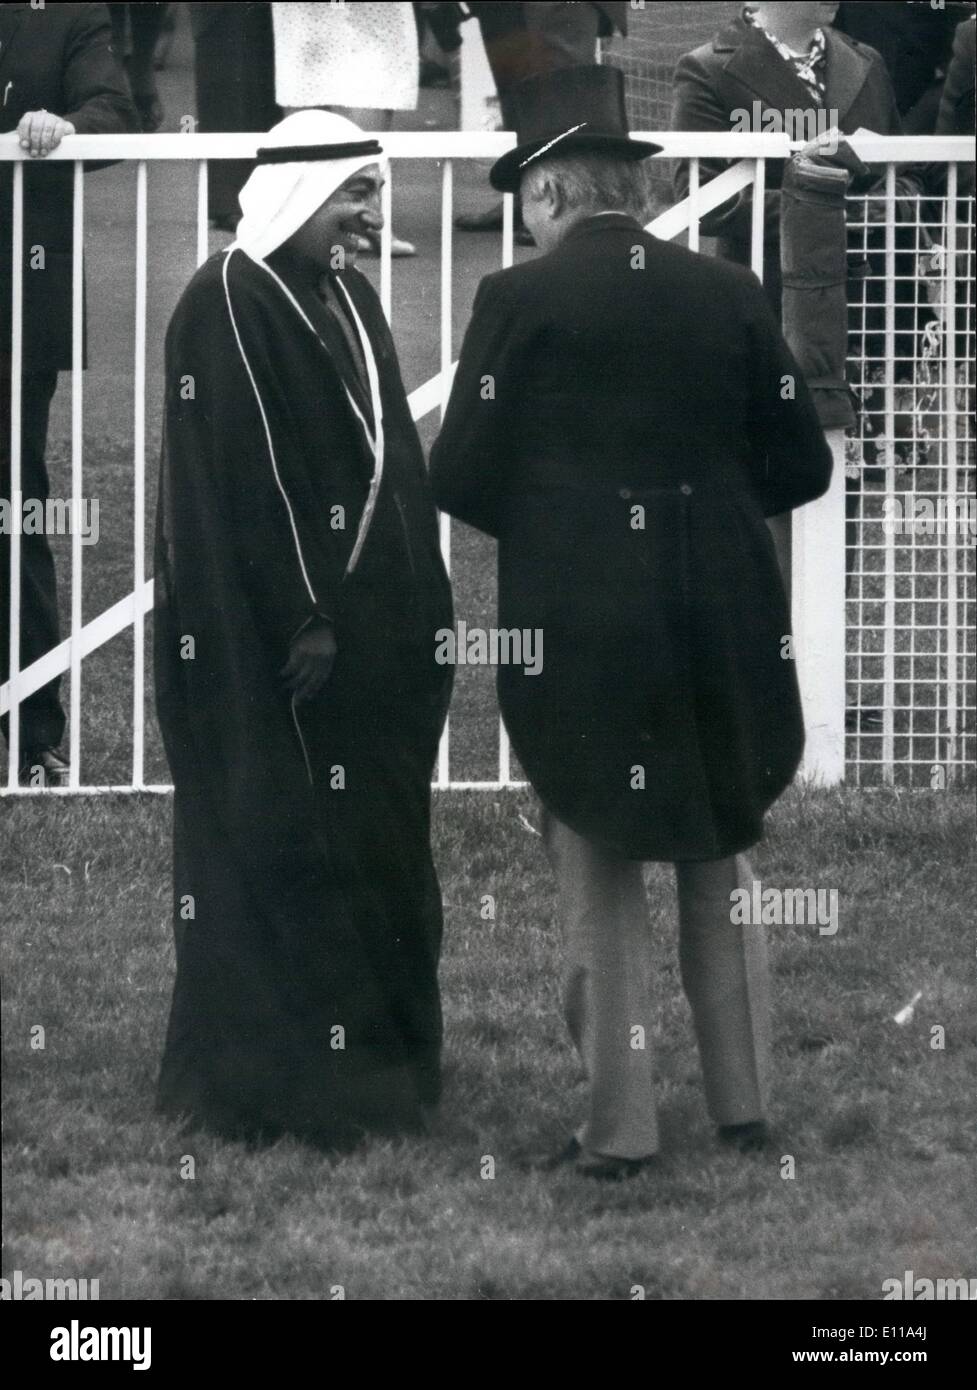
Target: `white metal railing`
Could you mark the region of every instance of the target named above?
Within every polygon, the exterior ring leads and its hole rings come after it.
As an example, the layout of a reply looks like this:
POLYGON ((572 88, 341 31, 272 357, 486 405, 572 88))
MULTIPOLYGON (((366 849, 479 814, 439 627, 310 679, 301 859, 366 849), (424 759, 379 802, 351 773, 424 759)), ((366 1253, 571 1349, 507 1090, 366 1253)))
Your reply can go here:
MULTIPOLYGON (((19 703, 58 674, 70 674, 69 739, 71 784, 59 792, 170 791, 168 786, 145 783, 145 615, 153 606, 152 582, 144 571, 146 430, 147 194, 148 164, 160 160, 197 162, 196 263, 208 256, 207 160, 252 157, 264 137, 256 134, 71 136, 48 159, 74 161, 73 350, 71 429, 71 612, 69 637, 24 670, 20 670, 20 534, 11 535, 9 680, 0 687, 0 713, 11 712, 6 784, 0 794, 57 795, 60 790, 18 787, 19 703), (136 162, 135 326, 133 446, 134 491, 132 592, 88 623, 82 623, 82 552, 78 515, 83 492, 82 256, 85 212, 82 161, 90 159, 136 162), (130 782, 105 786, 81 783, 82 659, 131 625, 135 634, 132 688, 132 769, 130 782)), ((796 514, 792 537, 795 647, 808 727, 805 775, 830 783, 842 779, 845 769, 844 469, 839 467, 829 495, 796 514)), ((762 278, 764 161, 785 158, 796 145, 782 134, 645 133, 664 147, 664 156, 690 160, 689 197, 650 222, 648 229, 664 240, 687 234, 690 246, 699 247, 699 220, 741 189, 753 188, 752 267, 762 278), (701 182, 698 163, 703 156, 741 161, 707 184, 701 182)), ((454 161, 496 158, 514 143, 509 133, 441 132, 385 134, 384 145, 388 158, 442 160, 441 237, 440 372, 410 394, 415 421, 446 405, 453 373, 452 314, 452 229, 454 161)), ((20 410, 23 292, 18 268, 23 264, 23 155, 13 134, 0 136, 0 162, 13 162, 11 441, 11 488, 14 516, 21 514, 20 410)), ((964 137, 864 137, 857 138, 858 152, 865 161, 888 163, 890 186, 897 163, 946 161, 955 194, 957 163, 973 158, 970 142, 964 137)), ((449 732, 446 728, 438 756, 437 787, 496 789, 512 785, 508 740, 500 722, 497 780, 464 782, 451 779, 449 732)), ((383 189, 385 224, 381 239, 380 298, 389 320, 392 311, 391 176, 383 189)), ((513 199, 505 195, 501 264, 512 264, 513 199)), ((947 255, 945 313, 955 314, 956 259, 947 255)), ((451 565, 451 521, 443 514, 440 531, 446 563, 451 565)), ((839 465, 845 454, 841 437, 831 440, 839 465)), ((895 752, 890 738, 885 749, 891 763, 895 752)), ((956 400, 952 383, 945 399, 956 400)))

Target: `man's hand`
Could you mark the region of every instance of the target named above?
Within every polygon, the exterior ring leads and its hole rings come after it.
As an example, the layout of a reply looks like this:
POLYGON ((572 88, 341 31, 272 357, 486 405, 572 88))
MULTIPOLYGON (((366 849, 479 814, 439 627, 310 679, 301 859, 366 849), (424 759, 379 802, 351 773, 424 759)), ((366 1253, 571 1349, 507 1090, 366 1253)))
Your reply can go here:
POLYGON ((27 150, 32 157, 44 157, 56 149, 64 137, 76 133, 72 123, 44 109, 25 113, 18 124, 17 130, 21 147, 27 150))
POLYGON ((313 622, 299 632, 291 643, 288 660, 281 673, 285 685, 297 702, 302 703, 313 698, 323 690, 328 682, 337 652, 337 645, 333 626, 328 620, 317 617, 313 622))

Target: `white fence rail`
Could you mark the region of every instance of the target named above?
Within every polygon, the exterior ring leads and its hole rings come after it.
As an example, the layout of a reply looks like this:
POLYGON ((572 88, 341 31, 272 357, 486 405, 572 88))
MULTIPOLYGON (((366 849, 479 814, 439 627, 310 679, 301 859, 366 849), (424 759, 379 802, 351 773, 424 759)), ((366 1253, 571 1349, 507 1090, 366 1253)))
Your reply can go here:
MULTIPOLYGON (((11 536, 9 681, 0 686, 0 714, 10 712, 6 796, 171 790, 166 785, 145 783, 145 617, 153 605, 152 580, 145 573, 148 165, 155 161, 197 161, 196 258, 199 265, 208 255, 207 160, 252 157, 263 137, 250 134, 70 136, 49 159, 74 161, 73 368, 71 375, 70 632, 65 640, 25 669, 20 669, 20 538, 16 525, 11 536), (132 161, 136 165, 134 248, 133 591, 88 623, 82 623, 83 555, 79 522, 83 491, 82 255, 86 230, 82 160, 132 161), (131 778, 127 783, 100 785, 82 782, 82 660, 131 625, 134 633, 131 778), (19 703, 60 673, 70 673, 69 752, 71 784, 63 789, 19 787, 19 703)), ((795 645, 809 734, 804 774, 828 783, 846 775, 846 629, 862 631, 867 625, 850 613, 845 623, 845 469, 839 466, 829 495, 797 514, 792 534, 795 645)), ((948 168, 937 351, 929 359, 943 407, 935 488, 955 498, 973 469, 973 428, 966 423, 974 370, 969 358, 967 314, 973 322, 973 204, 957 198, 957 165, 973 157, 970 142, 961 137, 860 137, 857 150, 865 161, 886 163, 892 180, 899 162, 944 162, 948 168), (969 260, 961 261, 960 248, 969 247, 969 260)), ((685 235, 698 248, 700 219, 737 191, 753 186, 752 266, 762 276, 764 162, 783 158, 796 146, 781 134, 646 133, 665 147, 665 155, 690 160, 690 197, 653 220, 648 229, 664 239, 685 235), (703 186, 699 177, 699 158, 720 157, 741 161, 703 186)), ((457 160, 496 158, 513 144, 510 134, 460 133, 396 133, 383 137, 393 172, 385 187, 385 224, 380 255, 380 300, 389 319, 393 305, 390 217, 393 178, 398 160, 431 159, 441 162, 440 371, 411 394, 411 408, 416 421, 436 409, 444 413, 453 373, 452 271, 453 168, 457 160)), ((973 766, 973 571, 962 565, 956 536, 938 547, 946 581, 937 584, 944 675, 932 687, 941 693, 934 706, 945 717, 947 739, 933 743, 933 763, 945 763, 949 778, 973 766)), ((867 762, 880 768, 881 781, 896 781, 900 755, 908 764, 926 763, 930 746, 899 755, 896 661, 898 548, 888 543, 878 583, 883 584, 881 619, 875 625, 891 650, 879 702, 884 724, 879 757, 870 756, 862 728, 847 751, 847 765, 866 786, 873 780, 861 774, 867 762)), ((11 437, 11 502, 14 517, 21 516, 21 357, 23 340, 23 156, 14 135, 0 136, 0 162, 13 162, 11 437)), ((450 738, 447 728, 439 754, 436 786, 498 789, 512 785, 509 746, 501 722, 496 780, 464 782, 451 779, 450 738)), ((893 333, 888 337, 882 384, 889 440, 894 438, 897 390, 893 333)), ((512 264, 512 197, 505 195, 502 265, 512 264)), ((868 681, 858 664, 853 676, 850 640, 848 690, 861 691, 868 681)), ((897 274, 893 255, 886 257, 886 292, 890 301, 897 274)), ((450 570, 452 528, 442 515, 442 546, 450 570)), ((894 463, 887 464, 886 497, 897 497, 894 463)), ((867 553, 869 523, 861 519, 860 553, 867 553)), ((831 440, 839 464, 845 459, 845 440, 831 440)))

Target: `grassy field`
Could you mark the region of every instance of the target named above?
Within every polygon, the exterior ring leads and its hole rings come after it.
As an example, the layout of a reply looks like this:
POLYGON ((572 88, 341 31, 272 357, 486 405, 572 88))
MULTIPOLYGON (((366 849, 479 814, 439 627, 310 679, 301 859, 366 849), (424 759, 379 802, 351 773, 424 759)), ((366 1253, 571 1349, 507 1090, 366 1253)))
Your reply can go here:
POLYGON ((838 888, 841 928, 833 938, 804 927, 770 928, 776 1005, 775 1147, 767 1156, 735 1157, 718 1150, 705 1112, 689 1019, 678 981, 671 872, 649 868, 650 921, 658 951, 660 1093, 664 1154, 660 1171, 614 1187, 571 1176, 526 1176, 513 1161, 522 1146, 560 1143, 577 1119, 581 1079, 558 1012, 558 933, 541 842, 519 820, 537 817, 531 797, 450 792, 436 798, 436 844, 447 919, 442 981, 446 1012, 446 1094, 437 1132, 430 1140, 377 1144, 336 1161, 289 1141, 262 1152, 180 1133, 150 1112, 173 966, 169 918, 169 798, 0 803, 0 893, 7 909, 4 954, 4 1274, 98 1278, 103 1299, 322 1299, 341 1286, 347 1298, 463 1300, 627 1300, 639 1284, 649 1299, 880 1299, 885 1277, 973 1277, 971 1194, 975 1136, 963 1106, 971 1091, 977 1034, 970 993, 972 866, 971 809, 961 795, 796 791, 781 801, 753 866, 765 885, 838 888), (892 1016, 921 990, 913 1021, 899 1027, 892 1016), (483 893, 497 898, 496 921, 478 916, 483 893), (780 1177, 785 1154, 795 1157, 796 1177, 780 1177), (943 1050, 930 1046, 935 1025, 946 1029, 943 1050), (44 1027, 44 1050, 30 1047, 35 1026, 44 1027), (195 1177, 180 1177, 186 1154, 194 1157, 195 1177))

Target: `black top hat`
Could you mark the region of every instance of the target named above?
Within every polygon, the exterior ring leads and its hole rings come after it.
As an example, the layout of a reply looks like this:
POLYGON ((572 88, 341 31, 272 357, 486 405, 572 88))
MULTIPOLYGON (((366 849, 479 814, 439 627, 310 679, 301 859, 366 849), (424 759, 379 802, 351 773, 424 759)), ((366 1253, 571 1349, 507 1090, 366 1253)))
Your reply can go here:
POLYGON ((522 81, 513 89, 518 145, 495 162, 490 172, 491 185, 502 192, 518 192, 523 169, 541 155, 603 152, 621 159, 638 160, 661 151, 662 146, 629 138, 625 105, 623 72, 615 67, 589 65, 564 68, 522 81))

